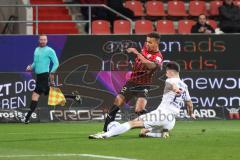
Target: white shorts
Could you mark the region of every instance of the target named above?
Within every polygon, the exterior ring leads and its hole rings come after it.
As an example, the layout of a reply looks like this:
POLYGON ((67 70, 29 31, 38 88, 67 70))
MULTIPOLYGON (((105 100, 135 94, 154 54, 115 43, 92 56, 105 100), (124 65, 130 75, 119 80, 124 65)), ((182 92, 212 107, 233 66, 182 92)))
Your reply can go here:
POLYGON ((146 114, 140 116, 139 119, 143 121, 144 123, 144 127, 147 129, 165 129, 172 130, 175 124, 175 114, 174 114, 170 111, 164 108, 159 108, 155 110, 146 114))

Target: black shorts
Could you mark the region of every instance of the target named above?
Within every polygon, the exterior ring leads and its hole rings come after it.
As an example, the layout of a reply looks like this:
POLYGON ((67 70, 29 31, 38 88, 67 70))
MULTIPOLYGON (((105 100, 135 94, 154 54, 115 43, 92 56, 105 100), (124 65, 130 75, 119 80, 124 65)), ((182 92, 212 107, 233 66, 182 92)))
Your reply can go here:
POLYGON ((36 77, 36 87, 34 91, 35 92, 40 95, 44 93, 46 95, 50 94, 49 93, 50 86, 49 85, 49 73, 44 73, 40 74, 37 74, 36 77))
POLYGON ((126 101, 127 102, 134 97, 145 97, 145 99, 148 95, 148 94, 150 87, 149 85, 145 85, 135 84, 131 82, 127 82, 122 88, 119 94, 120 94, 124 96, 126 101))

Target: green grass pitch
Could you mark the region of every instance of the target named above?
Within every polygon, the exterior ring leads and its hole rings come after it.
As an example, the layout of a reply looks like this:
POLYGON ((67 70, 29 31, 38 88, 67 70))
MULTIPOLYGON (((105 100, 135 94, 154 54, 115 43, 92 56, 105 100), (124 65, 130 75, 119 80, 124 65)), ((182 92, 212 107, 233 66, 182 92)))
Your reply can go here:
POLYGON ((139 129, 136 129, 120 136, 102 140, 89 140, 88 135, 97 131, 101 131, 103 123, 92 122, 66 123, 34 123, 26 125, 22 124, 0 124, 0 160, 73 160, 84 159, 85 160, 112 159, 108 157, 94 157, 71 155, 72 154, 86 154, 106 156, 113 156, 120 159, 125 159, 152 160, 235 160, 240 159, 240 121, 236 121, 232 120, 228 121, 220 120, 214 121, 177 121, 174 129, 171 133, 171 137, 168 139, 150 138, 139 138, 138 135, 139 129), (55 154, 66 154, 65 156, 57 155, 55 154))

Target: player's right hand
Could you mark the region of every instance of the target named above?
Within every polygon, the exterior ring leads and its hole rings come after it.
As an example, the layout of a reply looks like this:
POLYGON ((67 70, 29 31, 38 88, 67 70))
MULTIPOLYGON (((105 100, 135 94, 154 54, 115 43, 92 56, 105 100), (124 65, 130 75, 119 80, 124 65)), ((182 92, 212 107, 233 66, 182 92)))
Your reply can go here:
POLYGON ((30 65, 28 65, 26 69, 27 73, 28 72, 32 71, 32 66, 30 65))
POLYGON ((206 28, 204 27, 200 27, 199 32, 205 32, 206 30, 206 28))
POLYGON ((177 95, 181 95, 183 91, 182 88, 180 88, 176 87, 175 92, 177 95))
POLYGON ((129 53, 139 54, 139 52, 134 48, 128 48, 127 51, 129 53))
POLYGON ((54 74, 51 73, 49 76, 50 80, 50 85, 52 86, 56 86, 55 83, 54 78, 54 74))

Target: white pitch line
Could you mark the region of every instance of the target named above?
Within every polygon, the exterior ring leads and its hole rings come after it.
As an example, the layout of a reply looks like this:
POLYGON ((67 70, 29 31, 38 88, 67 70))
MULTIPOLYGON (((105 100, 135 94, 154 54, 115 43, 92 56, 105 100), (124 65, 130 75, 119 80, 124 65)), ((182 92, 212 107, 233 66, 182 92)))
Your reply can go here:
POLYGON ((107 159, 116 160, 138 160, 136 159, 131 159, 122 157, 108 156, 97 155, 89 154, 81 154, 81 156, 97 158, 107 159))
POLYGON ((71 157, 73 156, 86 157, 99 158, 104 159, 119 160, 136 160, 138 159, 133 159, 121 157, 109 156, 100 155, 88 154, 41 154, 37 155, 0 155, 0 158, 17 158, 32 157, 71 157))

